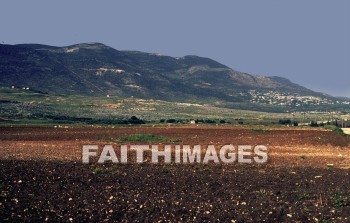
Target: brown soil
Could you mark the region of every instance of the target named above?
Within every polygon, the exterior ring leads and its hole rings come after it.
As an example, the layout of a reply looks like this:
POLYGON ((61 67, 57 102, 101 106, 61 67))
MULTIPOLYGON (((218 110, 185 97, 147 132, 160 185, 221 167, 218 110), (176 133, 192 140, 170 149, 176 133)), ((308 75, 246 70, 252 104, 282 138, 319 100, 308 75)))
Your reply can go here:
POLYGON ((25 221, 36 222, 99 222, 103 221, 114 222, 192 221, 257 222, 350 222, 350 141, 348 137, 320 129, 274 129, 264 132, 238 127, 126 127, 114 128, 92 127, 0 127, 0 221, 21 222, 25 221), (269 162, 263 165, 251 164, 211 164, 207 165, 195 164, 188 165, 176 164, 110 164, 102 165, 94 164, 84 165, 81 161, 81 153, 82 145, 89 144, 109 145, 115 139, 137 133, 143 133, 161 135, 169 138, 182 140, 181 144, 222 145, 226 144, 243 145, 268 145, 269 162))

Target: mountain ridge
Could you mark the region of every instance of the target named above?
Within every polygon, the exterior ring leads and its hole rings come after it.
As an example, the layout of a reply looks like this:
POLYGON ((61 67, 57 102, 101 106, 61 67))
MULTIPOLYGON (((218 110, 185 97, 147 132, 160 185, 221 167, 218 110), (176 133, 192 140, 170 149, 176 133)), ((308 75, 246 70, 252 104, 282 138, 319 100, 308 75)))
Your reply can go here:
POLYGON ((169 101, 229 104, 239 103, 262 104, 277 106, 303 106, 308 104, 298 99, 307 101, 311 97, 314 105, 325 103, 336 103, 343 100, 326 94, 313 91, 282 77, 272 76, 260 76, 237 71, 209 58, 192 55, 181 57, 174 57, 137 51, 120 51, 100 43, 83 43, 62 47, 35 44, 0 45, 0 86, 8 86, 27 87, 35 90, 52 94, 105 95, 113 95, 121 97, 134 97, 146 99, 156 99, 169 101), (288 103, 292 98, 295 103, 288 103))

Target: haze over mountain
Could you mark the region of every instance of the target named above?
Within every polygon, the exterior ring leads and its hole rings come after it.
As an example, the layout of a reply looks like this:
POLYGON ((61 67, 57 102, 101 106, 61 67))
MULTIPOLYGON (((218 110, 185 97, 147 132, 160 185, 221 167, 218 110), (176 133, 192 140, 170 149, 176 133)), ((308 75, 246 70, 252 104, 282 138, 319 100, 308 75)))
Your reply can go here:
POLYGON ((284 78, 259 76, 236 71, 211 59, 197 56, 186 56, 178 58, 156 54, 133 51, 119 51, 100 43, 84 43, 65 47, 59 47, 36 44, 0 45, 0 85, 20 87, 51 94, 71 94, 95 96, 106 95, 184 102, 209 103, 233 103, 262 104, 278 106, 298 106, 340 104, 347 103, 345 99, 336 98, 322 93, 315 92, 299 85, 295 84, 284 78))

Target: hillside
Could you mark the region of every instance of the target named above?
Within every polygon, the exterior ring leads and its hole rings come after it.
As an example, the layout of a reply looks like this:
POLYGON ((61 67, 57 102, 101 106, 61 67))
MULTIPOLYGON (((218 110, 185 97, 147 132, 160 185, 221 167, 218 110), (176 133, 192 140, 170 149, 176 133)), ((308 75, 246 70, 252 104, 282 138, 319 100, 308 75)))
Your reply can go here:
POLYGON ((179 58, 135 51, 119 51, 99 43, 85 43, 64 47, 58 47, 36 44, 0 45, 0 86, 22 88, 28 88, 35 91, 51 94, 70 95, 101 96, 108 95, 128 98, 133 97, 138 98, 182 102, 210 103, 218 106, 233 107, 239 104, 242 109, 263 109, 267 107, 304 108, 328 105, 345 105, 349 102, 320 93, 315 92, 280 77, 267 77, 248 74, 236 71, 211 59, 195 56, 185 56, 179 58))

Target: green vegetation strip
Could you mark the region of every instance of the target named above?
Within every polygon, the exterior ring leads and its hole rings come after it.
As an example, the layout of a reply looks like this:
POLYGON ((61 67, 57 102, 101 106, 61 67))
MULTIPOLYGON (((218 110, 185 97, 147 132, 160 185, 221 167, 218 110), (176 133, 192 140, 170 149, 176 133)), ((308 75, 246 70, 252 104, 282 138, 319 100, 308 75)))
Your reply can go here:
POLYGON ((336 126, 330 125, 328 125, 323 128, 330 130, 331 130, 336 133, 343 136, 344 136, 348 135, 344 133, 342 129, 336 126))
POLYGON ((155 142, 168 143, 181 142, 181 140, 177 139, 171 139, 166 137, 150 134, 137 134, 129 136, 128 136, 121 138, 121 142, 155 142))

